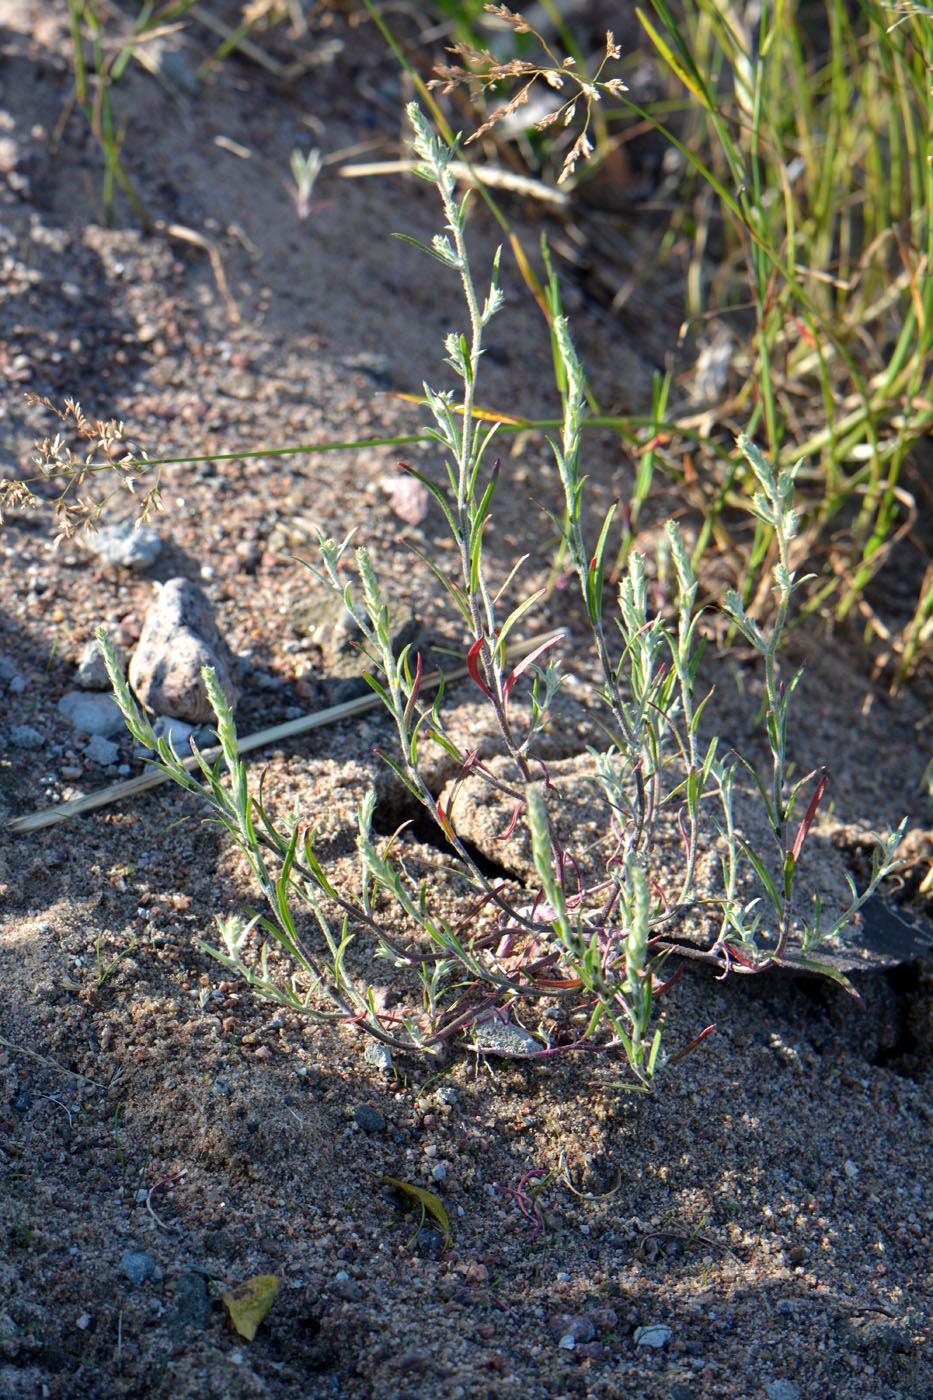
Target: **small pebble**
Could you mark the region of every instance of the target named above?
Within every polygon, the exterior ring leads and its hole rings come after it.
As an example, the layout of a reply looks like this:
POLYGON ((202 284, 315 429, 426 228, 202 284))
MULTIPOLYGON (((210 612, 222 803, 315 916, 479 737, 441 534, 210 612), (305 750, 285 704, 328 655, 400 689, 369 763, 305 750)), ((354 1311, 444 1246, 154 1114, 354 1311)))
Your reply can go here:
POLYGON ((99 734, 93 734, 84 746, 84 753, 91 762, 107 767, 115 764, 119 756, 119 746, 111 740, 106 738, 99 734))
POLYGON ((199 1328, 204 1327, 210 1317, 213 1304, 208 1292, 204 1276, 198 1272, 191 1271, 180 1274, 175 1289, 175 1306, 170 1319, 172 1330, 177 1334, 189 1328, 199 1328))
POLYGON ((25 749, 32 749, 44 746, 44 736, 32 726, 27 724, 13 725, 9 732, 10 741, 15 747, 25 749))
POLYGON ((142 1284, 154 1275, 156 1271, 155 1261, 147 1253, 127 1249, 120 1258, 120 1269, 133 1284, 142 1284))
POLYGON ((352 1278, 345 1270, 340 1270, 335 1277, 335 1291, 337 1295, 347 1301, 358 1301, 362 1296, 362 1289, 357 1281, 352 1278))
POLYGON ((521 1027, 512 1023, 503 1022, 497 1015, 474 1025, 472 1032, 473 1043, 481 1053, 506 1057, 517 1056, 526 1056, 539 1053, 543 1048, 541 1042, 521 1027))
POLYGON ((119 734, 124 729, 124 720, 118 705, 111 695, 96 694, 79 691, 71 691, 63 695, 58 704, 59 712, 71 721, 76 730, 87 735, 99 735, 106 738, 119 734))
POLYGON ((145 569, 155 562, 162 548, 162 543, 157 531, 143 526, 137 528, 130 523, 107 526, 90 532, 82 537, 81 543, 91 552, 110 565, 139 570, 145 569))
POLYGON ((76 678, 77 684, 83 689, 94 691, 106 691, 110 689, 110 681, 104 660, 103 650, 96 638, 91 638, 83 648, 77 665, 76 678))
POLYGON ((579 1342, 588 1342, 594 1339, 595 1333, 594 1323, 590 1317, 582 1314, 564 1313, 556 1313, 549 1318, 548 1327, 552 1335, 560 1339, 560 1346, 566 1346, 566 1340, 568 1336, 572 1339, 571 1346, 579 1342))
POLYGON ((433 1259, 439 1257, 444 1247, 444 1236, 431 1226, 425 1225, 420 1228, 414 1240, 414 1249, 421 1257, 433 1259))
POLYGON ((354 1110, 354 1119, 358 1128, 367 1133, 384 1133, 386 1126, 385 1115, 371 1104, 365 1103, 356 1106, 354 1110))
POLYGON ((389 1047, 375 1040, 368 1040, 365 1047, 363 1058, 365 1063, 378 1069, 385 1073, 391 1073, 393 1066, 393 1057, 389 1047))
POLYGON ((672 1328, 661 1324, 649 1324, 637 1328, 634 1334, 634 1341, 636 1346, 646 1346, 658 1349, 665 1347, 671 1339, 673 1334, 672 1328))

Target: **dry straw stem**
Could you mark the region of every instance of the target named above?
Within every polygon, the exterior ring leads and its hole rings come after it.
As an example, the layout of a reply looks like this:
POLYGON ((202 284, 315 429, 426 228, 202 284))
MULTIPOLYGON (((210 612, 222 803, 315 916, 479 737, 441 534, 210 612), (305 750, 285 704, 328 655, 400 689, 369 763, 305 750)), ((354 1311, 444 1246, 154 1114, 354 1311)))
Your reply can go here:
MULTIPOLYGON (((477 165, 451 160, 449 168, 454 177, 471 185, 499 188, 544 202, 561 209, 567 208, 571 202, 565 191, 558 190, 539 180, 499 167, 486 164, 477 165)), ((396 160, 344 166, 338 172, 343 178, 356 178, 388 174, 414 172, 421 163, 416 160, 396 160)))

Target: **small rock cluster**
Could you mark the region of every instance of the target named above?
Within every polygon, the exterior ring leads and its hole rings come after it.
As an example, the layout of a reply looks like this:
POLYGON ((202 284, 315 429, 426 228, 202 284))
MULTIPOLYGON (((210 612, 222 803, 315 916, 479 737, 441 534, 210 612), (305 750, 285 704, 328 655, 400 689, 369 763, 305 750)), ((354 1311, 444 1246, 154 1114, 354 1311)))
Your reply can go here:
MULTIPOLYGON (((178 752, 184 753, 198 726, 215 720, 201 672, 203 667, 213 668, 228 699, 235 705, 239 695, 234 656, 216 625, 207 596, 198 584, 180 576, 157 585, 134 649, 117 648, 122 662, 128 661, 128 681, 142 707, 156 716, 153 727, 157 737, 167 737, 178 752)), ((75 677, 77 686, 59 700, 59 711, 85 739, 82 750, 89 760, 107 767, 117 761, 119 750, 114 738, 123 732, 123 717, 110 691, 110 684, 99 642, 88 640, 80 656, 75 677)), ((140 570, 154 564, 162 545, 155 530, 126 526, 109 526, 87 537, 86 546, 112 566, 140 570)), ((28 748, 28 736, 11 735, 12 742, 28 748)))
MULTIPOLYGON (((227 698, 235 708, 240 693, 236 659, 219 629, 203 587, 184 576, 157 583, 138 634, 119 627, 112 638, 132 691, 143 709, 150 715, 157 738, 168 738, 178 755, 186 756, 192 736, 200 747, 211 746, 215 719, 201 671, 212 667, 227 698)), ((362 644, 364 639, 339 598, 312 594, 294 607, 290 621, 297 634, 309 638, 320 653, 320 676, 296 690, 298 697, 333 706, 371 692, 362 674, 373 666, 362 644)), ((71 724, 83 759, 106 768, 120 764, 119 738, 125 733, 123 717, 113 696, 100 644, 93 638, 86 643, 76 664, 75 685, 58 701, 58 714, 71 724)), ((151 567, 161 555, 162 541, 154 529, 126 524, 104 526, 82 539, 82 544, 111 568, 141 572, 151 567)), ((426 653, 430 642, 410 607, 393 603, 391 621, 395 650, 414 644, 426 653)), ((12 724, 1 737, 16 749, 45 749, 46 737, 34 723, 12 724)), ((0 655, 0 685, 10 693, 23 694, 28 683, 12 662, 0 655)), ((72 762, 61 769, 64 777, 78 777, 82 770, 72 762)))

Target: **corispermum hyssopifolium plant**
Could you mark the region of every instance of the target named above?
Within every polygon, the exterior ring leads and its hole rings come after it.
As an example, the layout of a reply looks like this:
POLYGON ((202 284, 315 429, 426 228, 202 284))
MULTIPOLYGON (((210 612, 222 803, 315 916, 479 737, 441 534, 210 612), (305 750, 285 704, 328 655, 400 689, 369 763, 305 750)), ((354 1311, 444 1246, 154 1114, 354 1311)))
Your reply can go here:
POLYGON ((496 767, 459 746, 411 648, 395 656, 389 614, 371 554, 320 534, 317 573, 340 595, 362 633, 375 685, 395 725, 398 752, 388 759, 399 781, 433 822, 471 899, 468 916, 455 928, 438 912, 429 879, 412 875, 403 844, 375 837, 371 796, 357 814, 360 875, 356 888, 338 887, 315 852, 314 809, 277 824, 239 756, 233 715, 212 673, 206 673, 222 756, 193 775, 138 710, 103 632, 111 679, 129 728, 179 784, 201 794, 246 858, 266 904, 247 918, 216 918, 220 941, 210 951, 259 995, 325 1021, 349 1023, 393 1049, 436 1053, 455 1042, 481 1045, 490 1017, 525 1028, 527 1054, 577 1049, 621 1052, 642 1086, 678 1056, 663 1046, 656 1005, 672 978, 672 931, 700 907, 715 924, 708 945, 695 953, 721 968, 752 972, 782 961, 819 969, 818 945, 840 932, 891 867, 898 837, 880 839, 868 888, 830 916, 795 903, 795 874, 827 780, 820 772, 792 780, 787 738, 794 682, 779 678, 778 649, 798 580, 789 563, 798 522, 793 507, 795 469, 776 474, 749 440, 739 441, 758 486, 748 508, 775 532, 780 554, 773 575, 775 614, 769 630, 747 616, 736 592, 723 605, 763 666, 771 771, 760 775, 703 731, 697 674, 702 647, 697 584, 677 525, 669 522, 665 536, 677 586, 669 615, 651 610, 645 560, 632 552, 613 610, 606 607, 606 560, 616 507, 610 509, 594 542, 585 536, 582 443, 586 408, 583 372, 554 288, 563 426, 551 445, 562 485, 566 557, 579 588, 598 663, 597 695, 610 742, 592 756, 592 772, 605 798, 604 861, 594 879, 557 836, 559 795, 536 751, 561 685, 560 632, 517 658, 510 648, 540 596, 515 594, 518 565, 503 579, 493 577, 483 539, 503 474, 491 451, 498 429, 474 411, 485 329, 503 305, 496 259, 485 295, 477 288, 465 241, 467 197, 457 198, 452 155, 414 104, 408 110, 419 174, 439 192, 447 227, 424 250, 462 283, 468 326, 445 337, 446 359, 460 386, 456 394, 423 387, 433 437, 444 468, 440 481, 414 471, 442 511, 458 560, 454 575, 429 560, 447 595, 461 635, 466 666, 494 721, 503 763, 496 767), (480 868, 458 833, 453 798, 442 803, 425 776, 422 752, 428 741, 446 750, 461 782, 484 782, 512 805, 512 828, 528 831, 537 885, 518 900, 480 868), (767 843, 758 850, 743 837, 734 815, 737 784, 743 773, 766 818, 767 843), (661 824, 671 816, 680 835, 681 865, 675 889, 658 875, 661 824), (721 847, 722 886, 713 892, 698 887, 698 860, 711 828, 721 847), (390 1011, 375 995, 376 959, 394 969, 400 1000, 390 1011), (559 1037, 545 1029, 544 1007, 559 1012, 549 1023, 565 1027, 559 1037), (286 954, 292 970, 286 978, 271 950, 286 954), (344 576, 352 557, 356 583, 344 576))

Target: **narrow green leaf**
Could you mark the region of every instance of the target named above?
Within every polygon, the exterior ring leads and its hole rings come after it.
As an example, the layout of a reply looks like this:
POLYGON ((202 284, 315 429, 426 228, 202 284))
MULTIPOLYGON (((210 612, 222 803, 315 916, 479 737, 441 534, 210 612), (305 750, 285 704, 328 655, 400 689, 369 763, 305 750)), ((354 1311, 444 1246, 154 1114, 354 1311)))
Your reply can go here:
POLYGON ((779 895, 773 879, 761 860, 744 839, 739 837, 739 841, 745 853, 766 889, 776 913, 780 917, 783 912, 783 902, 779 895))

